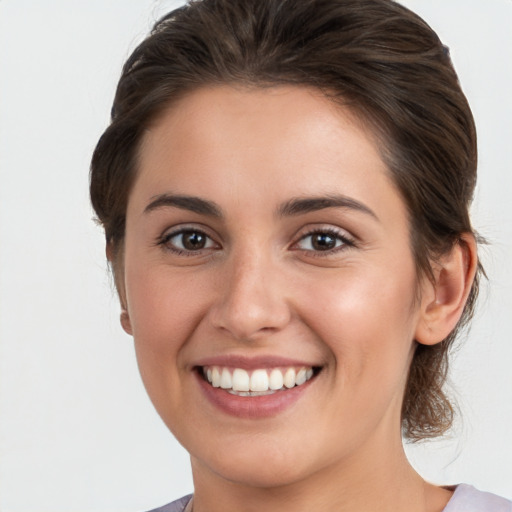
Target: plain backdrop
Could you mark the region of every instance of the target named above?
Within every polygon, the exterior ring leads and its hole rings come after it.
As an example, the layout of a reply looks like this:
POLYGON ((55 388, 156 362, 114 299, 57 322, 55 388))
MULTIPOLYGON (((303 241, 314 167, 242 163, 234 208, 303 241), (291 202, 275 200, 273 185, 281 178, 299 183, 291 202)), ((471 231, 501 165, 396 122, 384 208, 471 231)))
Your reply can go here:
MULTIPOLYGON (((67 0, 0 0, 0 511, 5 512, 54 512, 145 511, 192 491, 187 454, 173 439, 151 406, 138 376, 132 342, 118 324, 119 309, 105 262, 102 231, 93 221, 88 199, 88 164, 93 147, 106 125, 120 66, 158 17, 181 2, 142 0, 90 0, 78 3, 67 0)), ((444 439, 407 448, 412 461, 422 474, 436 483, 451 484, 463 481, 512 498, 512 338, 510 334, 512 302, 512 0, 408 0, 403 2, 425 18, 448 46, 478 124, 480 180, 473 210, 473 224, 491 243, 481 254, 489 276, 471 333, 454 356, 450 387, 461 408, 461 419, 452 433, 444 439)))

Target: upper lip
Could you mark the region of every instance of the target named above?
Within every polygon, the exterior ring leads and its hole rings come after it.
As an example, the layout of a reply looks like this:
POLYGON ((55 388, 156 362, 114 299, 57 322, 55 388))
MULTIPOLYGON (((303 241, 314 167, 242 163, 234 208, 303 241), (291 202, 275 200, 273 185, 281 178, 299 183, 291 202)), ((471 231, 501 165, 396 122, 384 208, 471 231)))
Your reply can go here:
POLYGON ((223 367, 241 368, 247 370, 253 370, 266 368, 283 367, 318 367, 322 365, 315 363, 307 362, 303 360, 273 355, 263 355, 250 357, 239 355, 223 355, 203 358, 194 363, 194 367, 216 366, 223 367))

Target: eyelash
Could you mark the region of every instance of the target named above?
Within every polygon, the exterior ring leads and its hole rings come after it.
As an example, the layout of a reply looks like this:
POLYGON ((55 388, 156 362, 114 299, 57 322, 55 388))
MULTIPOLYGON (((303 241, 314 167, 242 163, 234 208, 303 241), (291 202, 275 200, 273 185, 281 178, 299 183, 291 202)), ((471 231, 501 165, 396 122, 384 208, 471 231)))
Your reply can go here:
POLYGON ((211 249, 211 247, 207 247, 196 250, 181 249, 175 246, 170 243, 172 239, 181 235, 190 234, 199 235, 205 237, 207 244, 213 242, 214 245, 219 245, 204 231, 197 228, 182 228, 175 231, 163 234, 157 241, 156 245, 161 247, 179 256, 197 256, 211 249))
POLYGON ((298 241, 294 243, 292 247, 295 250, 301 251, 313 257, 327 257, 355 246, 355 240, 347 235, 346 233, 333 228, 312 228, 312 229, 301 235, 298 241), (298 247, 298 244, 308 238, 314 235, 327 235, 332 237, 336 243, 340 240, 341 244, 330 249, 322 250, 302 249, 298 247))
MULTIPOLYGON (((327 257, 331 255, 355 246, 355 241, 350 237, 333 228, 313 228, 300 236, 299 240, 293 243, 291 249, 300 251, 314 257, 327 257), (341 244, 329 249, 324 250, 302 249, 298 247, 299 243, 314 235, 326 235, 334 238, 336 245, 340 240, 341 244)), ((203 230, 196 228, 182 228, 165 234, 164 234, 157 240, 156 245, 161 247, 179 256, 196 256, 201 255, 205 251, 211 250, 214 247, 206 247, 196 250, 181 249, 169 243, 172 239, 181 235, 189 234, 193 234, 205 237, 207 239, 206 244, 211 243, 218 246, 214 240, 203 230)))

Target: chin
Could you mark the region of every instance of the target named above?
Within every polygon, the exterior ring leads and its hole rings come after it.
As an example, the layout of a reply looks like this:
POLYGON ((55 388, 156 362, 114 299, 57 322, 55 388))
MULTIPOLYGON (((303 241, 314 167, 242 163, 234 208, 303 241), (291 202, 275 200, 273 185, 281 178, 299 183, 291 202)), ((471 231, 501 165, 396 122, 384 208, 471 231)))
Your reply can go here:
POLYGON ((274 488, 286 486, 297 482, 301 480, 305 477, 307 472, 289 461, 285 461, 281 464, 276 464, 271 461, 263 461, 259 460, 252 463, 248 461, 244 464, 234 464, 227 462, 213 465, 210 469, 216 473, 222 478, 238 485, 257 488, 274 488))
POLYGON ((224 480, 240 485, 257 488, 273 488, 287 486, 300 481, 318 470, 308 453, 300 450, 294 444, 286 446, 286 443, 273 441, 266 436, 261 439, 240 443, 233 442, 229 449, 213 450, 197 450, 201 456, 201 460, 192 455, 192 465, 198 469, 213 473, 224 480))

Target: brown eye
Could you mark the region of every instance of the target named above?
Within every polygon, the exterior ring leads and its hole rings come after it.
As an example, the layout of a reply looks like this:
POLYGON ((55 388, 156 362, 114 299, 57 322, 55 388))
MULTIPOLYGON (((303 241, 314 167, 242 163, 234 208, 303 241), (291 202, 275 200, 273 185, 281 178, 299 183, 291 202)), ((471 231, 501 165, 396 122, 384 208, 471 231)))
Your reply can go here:
POLYGON ((303 235, 293 247, 293 248, 308 252, 312 254, 320 255, 322 253, 326 253, 326 256, 354 246, 354 242, 353 239, 346 235, 345 231, 330 229, 321 229, 313 230, 308 233, 303 235))
POLYGON ((203 233, 191 231, 189 232, 185 232, 181 234, 181 243, 184 249, 193 251, 198 250, 205 248, 207 241, 207 237, 203 233))
POLYGON ((310 251, 329 251, 347 244, 347 241, 337 234, 329 232, 320 231, 318 232, 310 233, 302 238, 297 245, 300 249, 310 251))
POLYGON ((326 233, 319 233, 311 235, 311 245, 314 250, 323 251, 332 249, 336 247, 337 239, 333 235, 326 233))
POLYGON ((180 230, 182 231, 171 233, 164 237, 161 242, 164 245, 169 249, 176 252, 187 252, 191 253, 200 251, 204 249, 211 249, 217 247, 213 240, 203 232, 196 230, 180 230))

